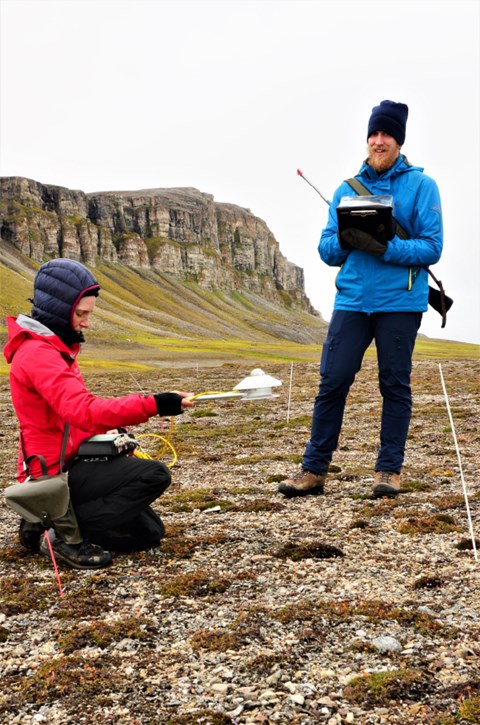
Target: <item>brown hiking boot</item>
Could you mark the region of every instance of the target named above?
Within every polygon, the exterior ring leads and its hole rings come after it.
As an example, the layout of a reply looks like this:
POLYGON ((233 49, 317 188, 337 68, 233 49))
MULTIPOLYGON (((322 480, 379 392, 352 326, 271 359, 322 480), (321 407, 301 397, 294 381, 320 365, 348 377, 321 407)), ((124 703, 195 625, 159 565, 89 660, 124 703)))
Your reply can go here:
POLYGON ((376 471, 374 479, 373 497, 376 498, 386 497, 391 498, 395 498, 400 492, 400 474, 394 472, 382 471, 376 471))
POLYGON ((320 495, 324 493, 324 484, 326 479, 326 475, 319 475, 304 469, 302 469, 293 476, 280 483, 277 490, 288 498, 309 495, 320 495))

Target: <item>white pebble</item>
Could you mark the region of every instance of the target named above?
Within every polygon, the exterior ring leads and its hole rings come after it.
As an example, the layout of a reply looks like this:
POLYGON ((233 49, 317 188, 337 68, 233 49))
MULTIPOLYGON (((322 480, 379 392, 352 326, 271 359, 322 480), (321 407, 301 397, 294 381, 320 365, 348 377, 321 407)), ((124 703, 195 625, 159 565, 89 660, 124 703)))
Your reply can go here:
POLYGON ((382 636, 384 637, 379 637, 372 640, 372 643, 378 652, 398 651, 402 651, 402 646, 398 640, 392 637, 388 636, 382 636))

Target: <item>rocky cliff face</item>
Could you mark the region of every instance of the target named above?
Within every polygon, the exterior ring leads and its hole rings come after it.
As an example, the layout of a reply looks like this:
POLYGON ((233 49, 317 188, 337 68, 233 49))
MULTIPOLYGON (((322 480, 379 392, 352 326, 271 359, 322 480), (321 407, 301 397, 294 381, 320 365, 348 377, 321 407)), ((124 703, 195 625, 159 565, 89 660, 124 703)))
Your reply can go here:
POLYGON ((248 210, 235 205, 215 202, 213 196, 191 188, 153 189, 139 191, 86 193, 57 186, 47 185, 22 177, 2 177, 0 181, 1 194, 0 215, 1 238, 11 243, 25 255, 38 262, 57 256, 73 258, 93 266, 100 261, 120 263, 136 268, 149 267, 170 274, 179 279, 193 279, 203 286, 228 290, 244 288, 273 300, 314 312, 304 290, 303 270, 287 260, 280 251, 278 243, 265 223, 248 210))

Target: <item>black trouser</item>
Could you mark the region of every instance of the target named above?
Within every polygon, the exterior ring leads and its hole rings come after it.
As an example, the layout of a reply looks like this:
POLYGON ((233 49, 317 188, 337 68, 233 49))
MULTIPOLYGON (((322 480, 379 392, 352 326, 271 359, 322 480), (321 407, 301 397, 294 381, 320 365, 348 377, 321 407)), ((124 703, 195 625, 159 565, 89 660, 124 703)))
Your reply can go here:
POLYGON ((103 461, 88 461, 77 459, 69 469, 69 483, 71 498, 83 536, 93 542, 109 550, 128 551, 147 549, 158 545, 164 534, 164 528, 160 518, 153 512, 149 505, 161 495, 171 483, 171 476, 167 467, 161 462, 122 455, 103 461))

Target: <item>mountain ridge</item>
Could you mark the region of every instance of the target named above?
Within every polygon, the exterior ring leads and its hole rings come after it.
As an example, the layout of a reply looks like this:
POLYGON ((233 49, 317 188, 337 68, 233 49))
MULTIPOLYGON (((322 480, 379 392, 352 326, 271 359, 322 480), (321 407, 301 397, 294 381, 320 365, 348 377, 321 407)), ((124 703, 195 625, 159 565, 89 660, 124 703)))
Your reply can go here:
POLYGON ((264 221, 245 208, 229 203, 216 202, 213 197, 192 187, 85 193, 20 177, 1 177, 0 182, 1 197, 0 212, 1 239, 10 243, 26 256, 37 262, 62 255, 95 267, 99 262, 118 263, 137 269, 153 269, 186 281, 194 281, 206 289, 238 290, 245 289, 276 302, 317 314, 305 293, 303 270, 285 258, 276 239, 264 221))
POLYGON ((311 345, 317 349, 325 334, 327 324, 312 307, 303 289, 303 271, 285 259, 267 225, 248 210, 232 204, 217 204, 211 196, 190 188, 125 192, 98 192, 87 194, 18 177, 5 177, 0 180, 2 191, 0 210, 0 312, 2 317, 29 311, 35 272, 41 264, 51 258, 64 256, 80 260, 92 269, 102 288, 98 302, 92 332, 88 337, 84 353, 97 360, 106 357, 145 363, 176 357, 226 359, 238 354, 261 355, 301 346, 311 355, 311 345), (147 229, 158 237, 146 236, 147 229))

